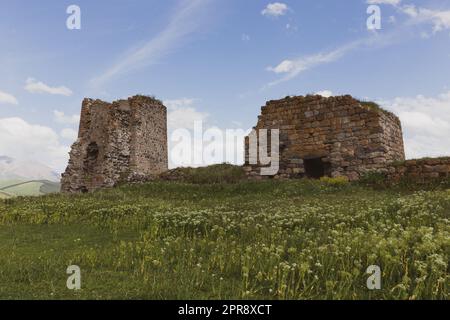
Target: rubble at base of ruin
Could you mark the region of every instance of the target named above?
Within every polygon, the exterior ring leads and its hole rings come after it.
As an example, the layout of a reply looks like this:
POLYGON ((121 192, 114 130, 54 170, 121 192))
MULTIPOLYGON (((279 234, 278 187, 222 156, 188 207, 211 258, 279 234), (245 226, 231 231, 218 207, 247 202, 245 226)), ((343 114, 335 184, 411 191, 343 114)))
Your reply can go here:
POLYGON ((121 182, 149 180, 168 169, 167 130, 167 109, 160 101, 150 97, 142 96, 135 96, 125 100, 121 100, 109 103, 100 100, 84 99, 82 106, 78 138, 72 147, 68 166, 61 180, 63 192, 88 192, 101 188, 114 186, 121 182))
MULTIPOLYGON (((388 164, 397 161, 403 161, 405 157, 402 129, 400 121, 395 115, 378 107, 376 104, 358 101, 350 96, 325 97, 315 95, 309 96, 288 97, 282 100, 270 101, 262 108, 255 130, 268 129, 270 138, 270 129, 279 129, 279 170, 275 178, 298 178, 307 177, 312 178, 345 176, 352 180, 358 180, 364 172, 386 168, 388 164)), ((244 167, 248 177, 258 179, 269 178, 261 175, 261 165, 259 159, 250 156, 249 147, 249 136, 245 142, 246 163, 244 167)))

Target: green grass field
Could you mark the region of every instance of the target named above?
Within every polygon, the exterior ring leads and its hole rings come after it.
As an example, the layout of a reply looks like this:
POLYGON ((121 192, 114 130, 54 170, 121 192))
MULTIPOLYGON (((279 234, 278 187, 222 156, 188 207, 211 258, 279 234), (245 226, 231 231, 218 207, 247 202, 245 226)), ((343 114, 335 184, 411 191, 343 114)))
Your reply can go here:
POLYGON ((126 186, 85 195, 55 195, 0 200, 0 299, 449 299, 450 205, 450 191, 443 187, 426 191, 383 188, 379 190, 340 181, 302 181, 239 182, 227 184, 196 184, 169 182, 155 182, 142 185, 126 186), (81 269, 81 291, 73 291, 66 289, 66 267, 77 264, 81 269), (370 265, 379 265, 382 270, 382 290, 368 291, 366 269, 370 265))

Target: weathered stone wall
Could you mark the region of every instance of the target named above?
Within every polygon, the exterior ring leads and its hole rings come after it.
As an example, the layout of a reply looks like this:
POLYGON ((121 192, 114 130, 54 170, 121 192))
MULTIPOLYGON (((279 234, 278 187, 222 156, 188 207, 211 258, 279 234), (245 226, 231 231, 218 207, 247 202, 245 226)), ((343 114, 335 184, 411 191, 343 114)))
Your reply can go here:
MULTIPOLYGON (((405 159, 401 123, 396 116, 379 108, 375 104, 363 103, 349 96, 332 97, 328 98, 320 96, 297 96, 275 101, 269 101, 262 109, 255 129, 280 129, 280 168, 276 178, 299 178, 309 176, 304 164, 307 160, 320 158, 324 167, 324 174, 328 176, 346 176, 351 180, 356 180, 367 171, 385 167, 389 162, 405 159)), ((249 137, 245 142, 245 149, 246 160, 245 169, 249 177, 263 178, 260 174, 261 164, 250 164, 251 159, 249 153, 249 137)))
POLYGON ((167 109, 161 102, 152 98, 141 96, 136 96, 125 100, 121 100, 109 103, 98 100, 87 99, 83 100, 81 115, 78 140, 73 144, 67 169, 62 176, 62 192, 86 192, 105 187, 111 187, 122 181, 137 179, 159 174, 168 169, 167 132, 167 109))
POLYGON ((384 163, 389 163, 395 161, 402 161, 405 157, 403 135, 401 124, 399 118, 390 112, 383 111, 379 113, 379 122, 381 129, 381 139, 383 148, 383 152, 382 159, 379 160, 384 163))
POLYGON ((391 164, 383 171, 387 173, 388 181, 395 184, 404 181, 421 184, 433 182, 439 180, 450 179, 450 156, 445 158, 435 158, 415 160, 408 160, 403 162, 391 164))

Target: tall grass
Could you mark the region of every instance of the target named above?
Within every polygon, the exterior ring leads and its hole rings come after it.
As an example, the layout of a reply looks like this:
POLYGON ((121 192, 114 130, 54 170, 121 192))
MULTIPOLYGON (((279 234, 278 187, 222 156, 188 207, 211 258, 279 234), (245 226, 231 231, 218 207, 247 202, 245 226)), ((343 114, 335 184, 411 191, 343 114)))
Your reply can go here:
POLYGON ((154 182, 142 185, 126 186, 85 195, 51 195, 38 198, 11 199, 0 203, 0 298, 101 299, 413 299, 448 299, 450 236, 450 192, 446 190, 407 192, 397 189, 377 190, 345 182, 325 181, 279 181, 194 184, 175 182, 154 182), (73 264, 80 266, 82 273, 82 291, 74 292, 66 288, 66 267, 73 264), (382 268, 382 290, 371 291, 366 288, 366 267, 375 264, 382 268))

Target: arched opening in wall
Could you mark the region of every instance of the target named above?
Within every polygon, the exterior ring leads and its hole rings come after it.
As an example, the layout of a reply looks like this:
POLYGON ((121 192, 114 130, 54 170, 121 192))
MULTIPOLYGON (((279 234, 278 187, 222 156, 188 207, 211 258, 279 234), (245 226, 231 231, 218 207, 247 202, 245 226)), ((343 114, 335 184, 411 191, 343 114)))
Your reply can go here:
POLYGON ((328 175, 329 169, 329 163, 323 161, 323 158, 312 158, 310 159, 304 159, 304 162, 305 174, 307 178, 315 179, 319 179, 323 177, 328 175))
POLYGON ((96 165, 99 153, 99 148, 96 142, 92 142, 88 145, 87 150, 87 152, 85 162, 86 171, 89 172, 93 172, 94 170, 95 165, 96 165))

